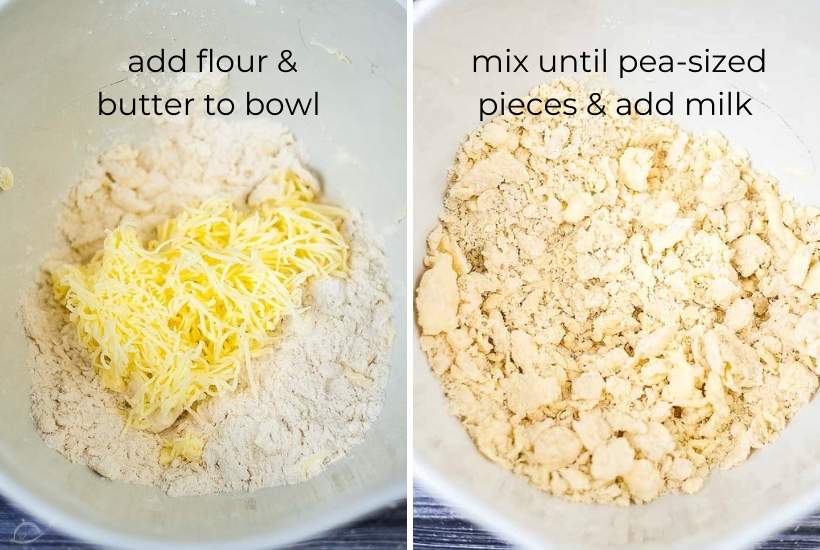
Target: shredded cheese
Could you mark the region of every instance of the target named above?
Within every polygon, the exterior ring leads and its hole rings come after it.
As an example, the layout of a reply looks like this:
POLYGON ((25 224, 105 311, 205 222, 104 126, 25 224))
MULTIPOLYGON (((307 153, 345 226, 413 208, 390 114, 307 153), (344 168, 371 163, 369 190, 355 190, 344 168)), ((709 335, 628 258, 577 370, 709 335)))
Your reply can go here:
POLYGON ((143 245, 134 226, 123 223, 107 235, 102 249, 85 265, 64 265, 53 273, 55 296, 65 305, 82 344, 88 349, 103 386, 124 396, 128 409, 128 425, 157 432, 170 427, 183 411, 190 410, 201 400, 233 391, 252 358, 269 345, 282 319, 302 304, 301 288, 313 277, 345 276, 349 248, 339 229, 346 213, 343 209, 315 203, 315 192, 291 171, 278 181, 283 193, 251 210, 237 210, 229 200, 218 198, 209 200, 158 226, 155 239, 143 245))

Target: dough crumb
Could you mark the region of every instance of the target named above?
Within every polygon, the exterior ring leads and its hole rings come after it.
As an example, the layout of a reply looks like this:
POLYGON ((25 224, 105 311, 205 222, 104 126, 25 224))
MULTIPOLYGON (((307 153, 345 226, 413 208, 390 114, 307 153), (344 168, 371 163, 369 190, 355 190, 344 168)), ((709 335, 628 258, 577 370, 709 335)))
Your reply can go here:
MULTIPOLYGON (((645 503, 667 493, 697 492, 712 470, 740 465, 755 450, 772 441, 816 391, 820 342, 820 210, 784 199, 774 178, 754 170, 748 158, 718 134, 690 135, 669 119, 593 115, 581 111, 574 116, 500 116, 471 133, 460 146, 451 170, 440 223, 431 234, 417 301, 422 346, 456 413, 482 453, 549 493, 577 501, 616 504, 645 503)), ((530 97, 588 97, 589 90, 567 79, 532 89, 530 97)), ((616 95, 604 90, 604 102, 615 101, 616 95)))
POLYGON ((8 191, 12 189, 14 185, 14 176, 11 170, 7 167, 0 166, 0 191, 8 191))

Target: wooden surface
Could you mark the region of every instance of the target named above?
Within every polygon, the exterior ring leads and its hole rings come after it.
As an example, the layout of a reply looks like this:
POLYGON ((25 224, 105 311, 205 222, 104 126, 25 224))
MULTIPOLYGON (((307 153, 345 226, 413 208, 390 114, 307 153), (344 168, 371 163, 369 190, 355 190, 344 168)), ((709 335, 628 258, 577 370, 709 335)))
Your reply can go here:
MULTIPOLYGON (((414 489, 413 536, 415 550, 447 549, 458 550, 505 550, 513 548, 455 513, 432 497, 422 488, 416 485, 414 489)), ((756 547, 759 550, 799 550, 820 549, 820 511, 756 547)))
MULTIPOLYGON (((321 537, 289 547, 300 550, 339 549, 350 549, 373 550, 406 548, 406 502, 402 501, 395 506, 381 511, 352 525, 335 530, 321 537)), ((7 501, 0 496, 0 548, 5 549, 29 548, 34 549, 85 550, 94 549, 98 547, 74 539, 47 527, 40 521, 12 507, 7 501)))

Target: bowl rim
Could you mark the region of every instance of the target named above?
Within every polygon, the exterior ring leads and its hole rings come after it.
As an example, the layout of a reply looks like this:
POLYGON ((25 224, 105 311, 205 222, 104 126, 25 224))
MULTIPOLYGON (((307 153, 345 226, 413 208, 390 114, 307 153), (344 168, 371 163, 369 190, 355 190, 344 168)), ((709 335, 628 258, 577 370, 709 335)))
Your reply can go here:
MULTIPOLYGON (((554 550, 573 547, 559 546, 554 542, 546 540, 535 532, 522 526, 508 515, 500 513, 494 504, 476 496, 453 483, 434 466, 428 463, 416 450, 414 454, 414 477, 431 494, 472 522, 520 548, 554 550)), ((794 523, 820 506, 820 487, 815 487, 785 505, 775 508, 755 521, 743 525, 710 541, 697 541, 697 547, 707 549, 726 549, 749 548, 794 523)))
POLYGON ((0 492, 15 506, 41 520, 49 526, 80 540, 113 547, 131 549, 153 548, 214 550, 223 548, 229 543, 231 547, 239 550, 276 547, 315 537, 329 530, 341 526, 384 507, 397 502, 406 496, 406 485, 403 479, 393 480, 353 500, 347 506, 336 508, 330 513, 314 516, 285 531, 275 531, 230 539, 171 543, 159 537, 124 534, 115 530, 100 526, 91 521, 79 519, 35 495, 4 472, 0 470, 0 492))

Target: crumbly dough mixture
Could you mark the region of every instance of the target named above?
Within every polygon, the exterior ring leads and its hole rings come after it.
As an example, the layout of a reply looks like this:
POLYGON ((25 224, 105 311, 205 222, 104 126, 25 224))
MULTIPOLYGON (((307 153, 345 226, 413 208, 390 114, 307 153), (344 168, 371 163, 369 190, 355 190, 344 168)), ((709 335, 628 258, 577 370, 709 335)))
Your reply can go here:
POLYGON ((287 168, 312 181, 314 177, 304 168, 297 145, 288 131, 261 121, 227 122, 217 119, 194 117, 183 121, 162 122, 154 136, 141 146, 118 145, 100 155, 70 194, 62 217, 60 246, 51 254, 37 283, 25 297, 22 314, 33 352, 32 417, 47 444, 75 462, 83 463, 107 478, 155 485, 175 496, 251 489, 298 482, 313 477, 359 442, 381 409, 388 370, 387 361, 394 334, 383 253, 368 226, 354 213, 343 229, 351 246, 350 277, 316 280, 307 291, 304 309, 286 320, 271 354, 258 359, 251 370, 257 378, 253 384, 244 383, 235 395, 209 401, 170 429, 179 433, 194 430, 207 439, 201 462, 189 463, 179 457, 167 469, 159 464, 160 448, 168 433, 158 435, 134 429, 124 430, 125 420, 118 397, 102 388, 63 307, 54 300, 48 271, 58 264, 85 260, 101 246, 105 233, 129 216, 145 231, 180 212, 183 207, 217 195, 233 196, 239 204, 254 204, 279 192, 268 176, 287 168))
MULTIPOLYGON (((418 287, 417 304, 422 344, 456 414, 483 454, 550 493, 577 501, 624 504, 647 502, 665 493, 698 492, 711 470, 738 465, 754 450, 772 441, 801 406, 811 399, 818 385, 820 345, 820 210, 783 199, 773 177, 754 171, 745 152, 731 148, 721 135, 690 135, 669 120, 642 117, 592 116, 580 113, 570 117, 499 116, 466 137, 452 167, 440 222, 429 236, 425 272, 418 287)), ((581 85, 565 80, 533 89, 531 97, 587 97, 581 85)))

